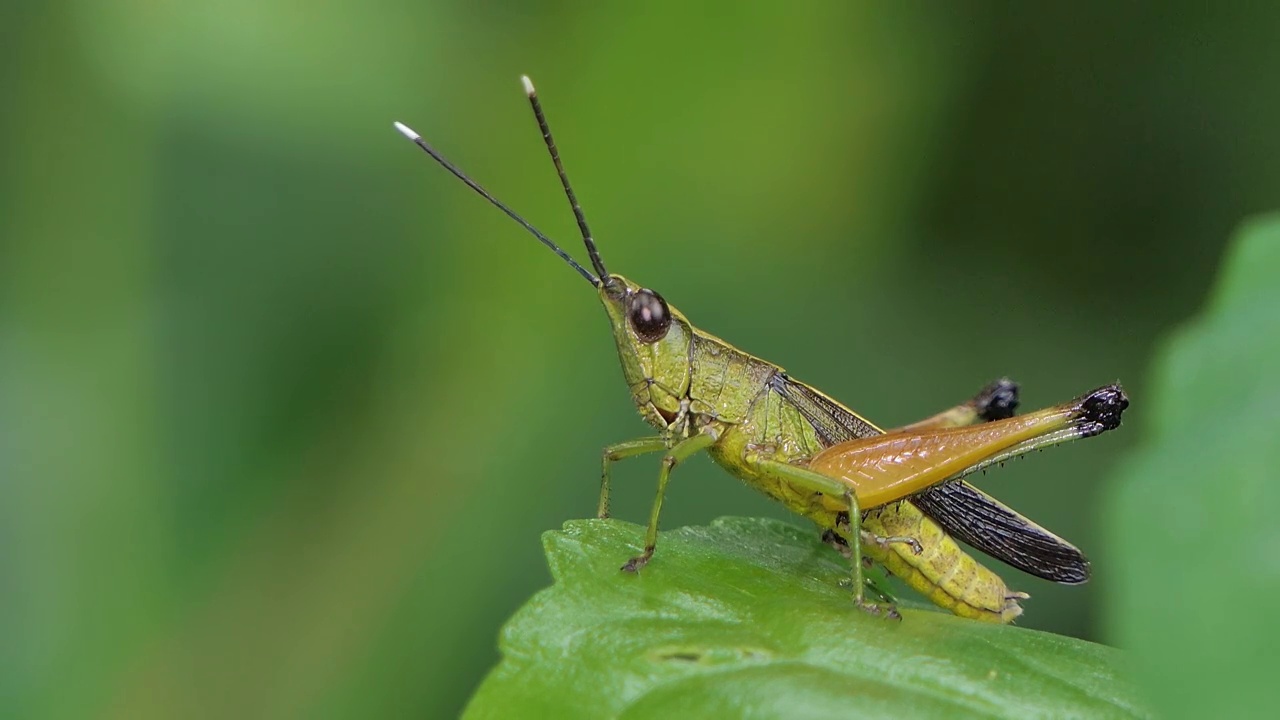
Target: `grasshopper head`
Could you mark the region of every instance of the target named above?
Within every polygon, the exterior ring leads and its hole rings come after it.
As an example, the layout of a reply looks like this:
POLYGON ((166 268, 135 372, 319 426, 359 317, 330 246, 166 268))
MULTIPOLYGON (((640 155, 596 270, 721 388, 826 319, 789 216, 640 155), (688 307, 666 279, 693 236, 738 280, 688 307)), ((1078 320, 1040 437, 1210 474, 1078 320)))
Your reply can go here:
POLYGON ((609 274, 597 287, 600 298, 609 317, 623 372, 635 403, 646 420, 660 429, 667 427, 678 415, 681 400, 689 387, 691 328, 686 318, 654 291, 640 286, 621 276, 609 274))

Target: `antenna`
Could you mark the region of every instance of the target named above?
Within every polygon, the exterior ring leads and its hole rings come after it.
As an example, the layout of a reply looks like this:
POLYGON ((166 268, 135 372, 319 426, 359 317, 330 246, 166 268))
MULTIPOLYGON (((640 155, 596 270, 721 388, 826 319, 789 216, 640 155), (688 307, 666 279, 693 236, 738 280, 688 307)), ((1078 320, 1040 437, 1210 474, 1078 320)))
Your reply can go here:
MULTIPOLYGON (((399 122, 395 122, 394 126, 403 135, 417 145, 437 162, 469 187, 520 225, 559 256, 581 275, 594 285, 598 286, 602 281, 584 268, 548 237, 495 197, 446 159, 410 128, 399 122)), ((587 245, 592 251, 592 259, 599 269, 603 267, 594 251, 594 245, 587 245)))
POLYGON ((565 193, 570 203, 589 255, 592 265, 602 282, 607 281, 609 275, 600 256, 582 210, 568 179, 533 84, 528 75, 522 75, 521 80, 526 94, 530 102, 547 148, 555 166, 565 193))

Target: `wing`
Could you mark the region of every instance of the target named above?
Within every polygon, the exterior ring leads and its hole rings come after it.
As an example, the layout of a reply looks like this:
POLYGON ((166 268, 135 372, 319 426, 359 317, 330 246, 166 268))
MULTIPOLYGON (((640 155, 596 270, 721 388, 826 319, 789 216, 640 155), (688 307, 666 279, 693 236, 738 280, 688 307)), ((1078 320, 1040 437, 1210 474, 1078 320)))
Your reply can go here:
POLYGON ((913 497, 910 501, 941 525, 949 534, 983 552, 1029 574, 1061 584, 1078 584, 1086 582, 1090 576, 1090 563, 1079 549, 964 481, 945 482, 913 497))
MULTIPOLYGON (((1041 578, 1064 584, 1078 584, 1089 580, 1090 563, 1076 547, 1032 522, 1012 509, 963 481, 954 481, 936 485, 907 499, 945 529, 950 535, 1007 564, 1041 578)), ((824 446, 880 434, 880 429, 821 392, 778 372, 770 381, 771 387, 794 406, 811 426, 824 446)))
POLYGON ((826 447, 851 440, 876 436, 882 434, 882 430, 836 401, 810 386, 792 379, 782 371, 769 378, 770 387, 795 407, 806 421, 813 427, 820 442, 826 447))

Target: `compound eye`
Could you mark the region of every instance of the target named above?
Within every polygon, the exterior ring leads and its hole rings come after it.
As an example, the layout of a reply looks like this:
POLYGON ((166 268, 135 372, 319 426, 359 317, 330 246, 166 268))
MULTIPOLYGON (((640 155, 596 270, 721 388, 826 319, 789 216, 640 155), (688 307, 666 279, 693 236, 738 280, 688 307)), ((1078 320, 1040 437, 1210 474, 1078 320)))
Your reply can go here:
POLYGON ((645 343, 655 343, 664 338, 670 328, 671 318, 667 305, 662 297, 655 292, 647 289, 640 289, 633 294, 629 304, 629 321, 638 338, 645 343))

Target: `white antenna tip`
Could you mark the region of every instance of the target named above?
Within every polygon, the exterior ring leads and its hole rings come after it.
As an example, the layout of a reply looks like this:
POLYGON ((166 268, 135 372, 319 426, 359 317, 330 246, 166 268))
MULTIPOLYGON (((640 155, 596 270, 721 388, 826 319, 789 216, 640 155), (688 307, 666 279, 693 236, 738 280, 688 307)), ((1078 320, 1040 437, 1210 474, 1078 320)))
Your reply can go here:
POLYGON ((535 96, 536 92, 533 84, 530 78, 526 75, 522 75, 521 79, 526 95, 530 97, 535 96))
POLYGON ((397 121, 398 122, 394 122, 394 127, 403 135, 412 141, 416 141, 420 139, 420 135, 405 125, 397 121))

